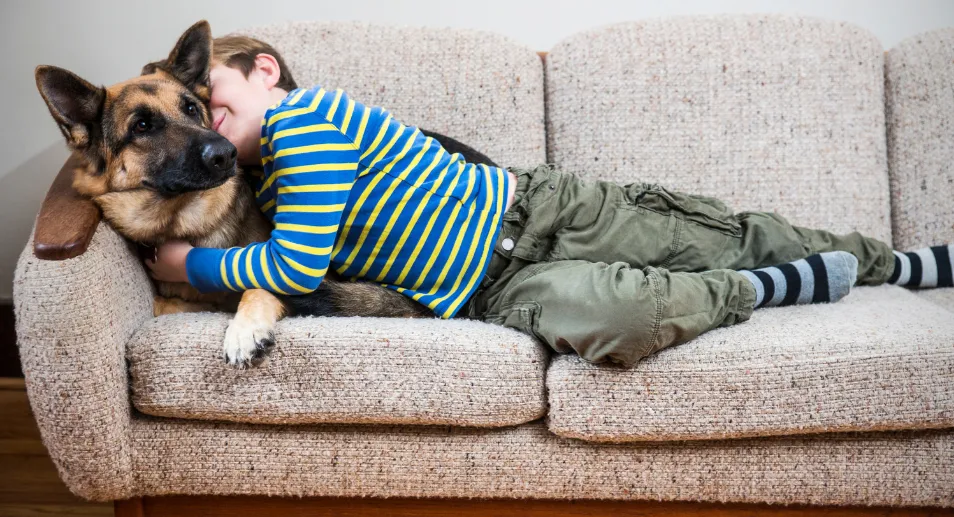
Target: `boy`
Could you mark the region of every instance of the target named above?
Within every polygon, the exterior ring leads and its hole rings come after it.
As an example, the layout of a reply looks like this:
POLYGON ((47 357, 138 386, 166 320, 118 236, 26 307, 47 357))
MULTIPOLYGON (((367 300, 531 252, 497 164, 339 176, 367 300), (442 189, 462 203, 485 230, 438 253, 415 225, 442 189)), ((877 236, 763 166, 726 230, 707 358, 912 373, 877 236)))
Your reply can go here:
POLYGON ((937 246, 905 254, 893 252, 888 245, 856 233, 841 235, 793 226, 775 213, 733 212, 716 199, 676 193, 654 184, 587 183, 545 165, 528 170, 509 170, 468 163, 378 107, 366 107, 340 90, 298 89, 278 53, 267 44, 244 36, 215 39, 211 74, 213 127, 237 147, 240 164, 263 168, 256 180, 257 204, 276 226, 269 241, 231 250, 191 248, 186 242, 163 245, 152 268, 158 280, 189 282, 202 291, 241 290, 255 286, 284 294, 307 293, 317 288, 329 266, 345 276, 373 281, 411 297, 446 319, 460 314, 511 327, 536 336, 559 352, 575 351, 588 362, 612 361, 629 366, 660 349, 687 341, 712 328, 746 321, 758 307, 837 301, 848 294, 851 286, 890 283, 919 287, 952 286, 952 246, 937 246))

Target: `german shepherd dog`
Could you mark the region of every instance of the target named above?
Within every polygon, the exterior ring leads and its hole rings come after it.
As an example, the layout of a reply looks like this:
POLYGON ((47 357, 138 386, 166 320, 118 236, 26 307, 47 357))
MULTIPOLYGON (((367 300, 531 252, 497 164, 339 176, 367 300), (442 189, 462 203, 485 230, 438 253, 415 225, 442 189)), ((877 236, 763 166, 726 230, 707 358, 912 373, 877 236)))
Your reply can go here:
MULTIPOLYGON (((65 69, 40 65, 35 71, 37 87, 70 147, 85 163, 74 171, 73 188, 98 204, 106 221, 127 238, 142 245, 155 246, 168 240, 184 239, 199 247, 225 248, 269 240, 271 226, 255 204, 252 190, 237 165, 234 145, 211 129, 209 71, 211 67, 212 36, 208 22, 200 21, 184 32, 166 60, 148 63, 138 77, 107 87, 97 87, 65 69)), ((226 331, 223 354, 226 363, 242 369, 261 363, 274 343, 273 326, 286 314, 395 317, 435 317, 430 310, 401 294, 369 282, 343 282, 330 270, 316 291, 310 295, 279 296, 258 288, 241 293, 200 293, 188 284, 158 282, 154 308, 155 315, 212 310, 236 311, 226 331)), ((493 164, 487 157, 448 137, 424 131, 451 152, 459 152, 469 161, 493 164)))

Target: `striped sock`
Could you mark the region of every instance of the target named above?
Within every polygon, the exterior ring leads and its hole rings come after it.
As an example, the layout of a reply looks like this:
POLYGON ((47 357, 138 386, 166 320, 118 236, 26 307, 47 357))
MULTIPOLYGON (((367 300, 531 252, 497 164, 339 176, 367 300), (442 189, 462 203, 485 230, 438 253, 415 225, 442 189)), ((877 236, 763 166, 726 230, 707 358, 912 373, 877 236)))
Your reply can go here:
POLYGON ((836 251, 812 255, 807 258, 776 266, 749 271, 745 270, 739 271, 754 284, 757 295, 754 308, 766 306, 784 306, 797 304, 824 303, 836 302, 848 294, 857 277, 858 260, 855 256, 846 252, 836 251))
POLYGON ((902 253, 894 250, 894 271, 887 283, 903 286, 924 288, 935 287, 954 287, 954 276, 952 272, 954 268, 954 244, 922 248, 912 252, 902 253))

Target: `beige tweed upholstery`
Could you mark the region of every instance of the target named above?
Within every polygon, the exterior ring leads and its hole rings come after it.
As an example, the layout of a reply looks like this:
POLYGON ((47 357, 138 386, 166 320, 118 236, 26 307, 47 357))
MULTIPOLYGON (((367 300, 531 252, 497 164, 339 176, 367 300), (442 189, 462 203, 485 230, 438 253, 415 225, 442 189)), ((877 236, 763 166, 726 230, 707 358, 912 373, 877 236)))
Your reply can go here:
POLYGON ((838 303, 756 310, 749 322, 712 331, 688 343, 663 350, 632 369, 597 367, 570 355, 556 358, 547 374, 550 430, 560 435, 598 441, 687 440, 812 433, 954 427, 954 317, 947 311, 897 286, 859 287, 838 303))
POLYGON ((954 288, 946 288, 944 289, 928 289, 912 291, 922 298, 933 302, 954 312, 954 288))
POLYGON ((895 244, 899 249, 908 250, 920 247, 954 242, 954 27, 923 34, 907 39, 888 52, 886 59, 886 105, 888 154, 895 244))
POLYGON ((493 426, 515 425, 543 417, 546 411, 544 372, 550 356, 547 348, 520 332, 480 322, 464 321, 340 318, 291 318, 278 323, 275 346, 266 364, 244 372, 228 367, 220 358, 228 314, 197 313, 166 316, 152 320, 130 341, 127 353, 131 377, 132 399, 137 410, 159 416, 261 423, 388 423, 493 426))
POLYGON ((130 411, 124 348, 135 329, 152 316, 153 294, 142 264, 127 244, 107 225, 101 223, 84 255, 65 261, 42 261, 33 256, 32 238, 20 257, 15 274, 14 293, 18 342, 30 402, 45 444, 64 481, 71 490, 88 498, 108 499, 128 493, 134 485, 131 457, 134 453, 129 439, 130 411))
POLYGON ((883 97, 883 50, 876 36, 853 25, 807 18, 761 15, 753 16, 672 18, 614 25, 578 33, 557 44, 547 56, 547 134, 549 159, 563 168, 593 178, 627 183, 639 180, 657 182, 681 191, 718 197, 737 210, 776 211, 798 225, 823 228, 840 233, 855 230, 886 241, 891 239, 885 145, 883 97))
POLYGON ((241 31, 272 44, 283 56, 300 87, 319 85, 327 89, 341 88, 359 102, 386 107, 399 121, 453 137, 482 152, 501 166, 519 166, 536 165, 545 161, 545 142, 542 62, 535 51, 501 35, 481 31, 411 27, 391 27, 361 23, 321 22, 296 22, 273 25, 241 31))
POLYGON ((277 427, 146 418, 134 421, 135 467, 138 494, 262 494, 291 496, 466 497, 501 498, 686 500, 854 505, 901 505, 954 506, 954 434, 950 431, 910 431, 866 434, 844 433, 811 436, 719 441, 608 445, 563 438, 550 434, 541 422, 496 429, 425 426, 347 426, 333 425, 277 427))

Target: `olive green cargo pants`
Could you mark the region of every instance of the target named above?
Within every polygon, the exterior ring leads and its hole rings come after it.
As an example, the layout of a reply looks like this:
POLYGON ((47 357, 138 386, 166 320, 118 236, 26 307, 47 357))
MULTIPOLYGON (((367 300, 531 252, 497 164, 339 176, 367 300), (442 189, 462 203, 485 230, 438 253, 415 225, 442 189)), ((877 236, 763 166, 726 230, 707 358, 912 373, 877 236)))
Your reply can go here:
POLYGON ((510 170, 518 176, 515 199, 504 220, 487 273, 460 315, 510 327, 537 337, 562 354, 574 351, 587 361, 598 363, 607 360, 629 366, 661 349, 687 341, 710 329, 746 321, 751 315, 756 295, 753 285, 736 270, 778 265, 820 252, 838 250, 850 252, 859 259, 858 284, 883 284, 893 272, 894 256, 888 244, 856 233, 841 235, 793 226, 777 214, 754 212, 734 213, 716 199, 673 192, 655 184, 619 185, 607 182, 587 182, 546 165, 530 170, 510 170))

